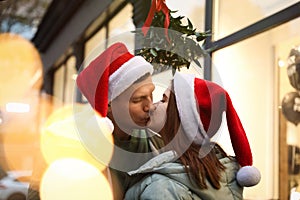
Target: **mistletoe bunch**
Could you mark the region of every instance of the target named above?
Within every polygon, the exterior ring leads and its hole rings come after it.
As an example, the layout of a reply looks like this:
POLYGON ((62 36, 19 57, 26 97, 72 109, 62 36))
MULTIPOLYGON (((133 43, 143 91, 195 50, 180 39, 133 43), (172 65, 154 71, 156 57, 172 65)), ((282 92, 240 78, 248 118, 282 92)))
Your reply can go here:
POLYGON ((172 67, 173 73, 177 70, 176 69, 180 70, 181 67, 185 67, 189 68, 191 62, 194 61, 197 65, 201 67, 198 59, 208 53, 201 47, 201 43, 211 34, 208 32, 197 32, 188 18, 187 19, 188 24, 184 25, 182 22, 184 16, 174 17, 170 14, 178 12, 176 11, 171 11, 168 9, 169 12, 163 12, 162 10, 155 12, 151 24, 146 31, 140 30, 134 31, 138 34, 142 34, 138 38, 138 42, 141 47, 137 53, 137 55, 141 55, 149 62, 154 66, 155 72, 159 72, 172 67), (168 27, 166 27, 166 20, 169 20, 168 27))

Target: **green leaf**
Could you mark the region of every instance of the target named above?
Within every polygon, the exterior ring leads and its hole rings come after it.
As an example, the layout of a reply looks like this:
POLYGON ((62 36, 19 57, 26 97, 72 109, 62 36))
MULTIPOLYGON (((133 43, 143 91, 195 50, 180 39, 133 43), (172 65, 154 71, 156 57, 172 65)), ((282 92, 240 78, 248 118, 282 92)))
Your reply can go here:
POLYGON ((197 67, 198 65, 201 69, 202 67, 200 63, 196 58, 195 60, 192 60, 196 63, 197 67))
POLYGON ((187 19, 188 23, 188 27, 189 29, 193 29, 193 26, 190 20, 189 19, 188 17, 187 19))
POLYGON ((151 54, 156 57, 157 56, 157 52, 153 49, 151 47, 150 52, 151 54))

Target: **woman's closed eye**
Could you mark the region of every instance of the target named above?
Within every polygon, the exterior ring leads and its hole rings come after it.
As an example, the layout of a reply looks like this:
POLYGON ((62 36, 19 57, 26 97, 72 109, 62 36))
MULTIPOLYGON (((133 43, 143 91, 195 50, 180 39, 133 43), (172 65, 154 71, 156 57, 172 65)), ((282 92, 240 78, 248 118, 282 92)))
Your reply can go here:
POLYGON ((163 103, 168 102, 168 96, 165 94, 163 94, 163 96, 161 100, 159 101, 163 103))

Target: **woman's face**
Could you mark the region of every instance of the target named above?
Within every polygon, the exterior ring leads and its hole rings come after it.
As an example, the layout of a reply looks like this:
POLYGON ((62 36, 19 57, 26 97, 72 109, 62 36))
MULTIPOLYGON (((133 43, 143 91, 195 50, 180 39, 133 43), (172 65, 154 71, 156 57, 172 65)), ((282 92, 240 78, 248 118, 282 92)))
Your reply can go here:
POLYGON ((158 102, 154 103, 154 104, 156 108, 152 112, 150 116, 151 119, 148 125, 148 128, 158 133, 159 133, 164 126, 166 121, 166 114, 168 103, 169 98, 170 94, 170 89, 167 89, 164 93, 161 100, 158 102))

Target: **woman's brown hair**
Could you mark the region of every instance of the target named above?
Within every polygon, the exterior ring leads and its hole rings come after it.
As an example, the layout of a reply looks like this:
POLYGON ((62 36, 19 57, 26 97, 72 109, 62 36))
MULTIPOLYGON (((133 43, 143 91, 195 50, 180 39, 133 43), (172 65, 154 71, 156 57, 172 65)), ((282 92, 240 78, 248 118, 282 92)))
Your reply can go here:
POLYGON ((221 164, 216 155, 216 151, 221 152, 225 157, 226 155, 222 148, 215 143, 211 143, 210 145, 215 145, 215 148, 211 148, 211 149, 205 156, 200 158, 199 154, 201 146, 187 139, 186 135, 181 127, 181 122, 177 108, 175 96, 173 92, 171 92, 168 102, 167 113, 167 117, 166 122, 164 127, 160 132, 163 139, 166 145, 171 146, 175 151, 180 152, 184 151, 179 159, 184 166, 191 180, 195 181, 201 189, 206 189, 207 185, 206 180, 210 181, 209 182, 214 188, 219 189, 220 187, 221 172, 225 170, 225 166, 221 164))

